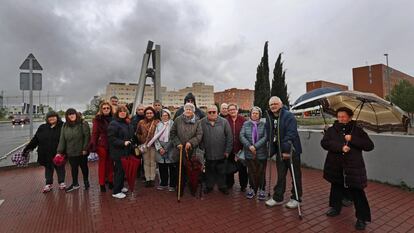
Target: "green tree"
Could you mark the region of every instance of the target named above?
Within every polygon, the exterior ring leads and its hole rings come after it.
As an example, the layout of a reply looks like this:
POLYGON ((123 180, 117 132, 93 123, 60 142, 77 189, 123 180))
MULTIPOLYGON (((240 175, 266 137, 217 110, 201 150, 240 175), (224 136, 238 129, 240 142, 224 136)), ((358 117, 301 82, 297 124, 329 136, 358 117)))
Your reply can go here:
POLYGON ((402 80, 396 85, 395 85, 391 91, 391 95, 386 97, 387 101, 391 98, 392 103, 393 103, 398 106, 403 110, 409 113, 410 117, 413 118, 414 110, 414 87, 411 83, 406 80, 402 80))
POLYGON ((264 52, 260 63, 257 68, 254 97, 254 105, 260 107, 264 112, 268 107, 268 101, 270 97, 270 88, 269 75, 268 54, 268 41, 266 41, 264 47, 264 52))
POLYGON ((273 72, 273 77, 271 91, 271 96, 277 96, 282 100, 283 104, 289 107, 289 96, 287 90, 287 85, 285 81, 285 76, 286 72, 283 68, 283 63, 281 59, 281 57, 282 53, 279 53, 273 72))
POLYGON ((0 119, 4 119, 5 118, 7 114, 7 110, 4 108, 0 108, 0 119))

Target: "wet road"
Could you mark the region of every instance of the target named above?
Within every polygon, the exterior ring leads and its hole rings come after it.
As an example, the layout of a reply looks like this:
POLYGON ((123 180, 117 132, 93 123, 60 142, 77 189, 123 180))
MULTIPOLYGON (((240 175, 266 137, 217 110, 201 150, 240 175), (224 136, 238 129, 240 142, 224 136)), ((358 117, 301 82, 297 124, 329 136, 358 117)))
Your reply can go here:
MULTIPOLYGON (((29 140, 29 131, 30 129, 28 124, 24 125, 16 125, 14 126, 10 123, 0 123, 0 157, 4 155, 13 149, 21 145, 25 142, 29 140)), ((34 128, 33 133, 35 133, 40 124, 44 123, 42 122, 34 122, 34 128)))

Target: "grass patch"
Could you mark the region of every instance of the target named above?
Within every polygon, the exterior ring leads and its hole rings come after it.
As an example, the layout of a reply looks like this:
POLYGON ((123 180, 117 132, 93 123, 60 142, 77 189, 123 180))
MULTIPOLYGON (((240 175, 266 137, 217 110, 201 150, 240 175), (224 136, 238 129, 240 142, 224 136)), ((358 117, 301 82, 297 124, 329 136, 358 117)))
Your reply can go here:
MULTIPOLYGON (((297 118, 297 124, 300 125, 307 125, 305 126, 312 125, 325 125, 325 122, 323 118, 297 118)), ((326 123, 329 124, 329 125, 334 123, 334 119, 332 118, 326 118, 326 123)))

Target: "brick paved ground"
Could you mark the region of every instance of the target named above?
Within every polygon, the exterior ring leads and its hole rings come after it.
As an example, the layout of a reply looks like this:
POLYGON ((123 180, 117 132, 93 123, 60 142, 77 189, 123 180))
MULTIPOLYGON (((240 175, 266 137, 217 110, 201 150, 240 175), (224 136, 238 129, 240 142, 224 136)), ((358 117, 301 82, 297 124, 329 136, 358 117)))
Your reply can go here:
MULTIPOLYGON (((264 203, 254 200, 248 200, 239 192, 237 184, 229 196, 225 196, 217 191, 204 196, 202 200, 192 197, 186 192, 180 204, 176 201, 175 194, 142 187, 142 182, 138 181, 138 185, 136 195, 128 195, 124 200, 116 200, 112 198, 110 192, 100 193, 97 183, 97 164, 90 164, 92 188, 88 191, 80 190, 68 194, 58 190, 56 185, 51 193, 45 194, 40 193, 43 183, 43 171, 41 167, 24 168, 0 171, 0 199, 6 200, 0 206, 0 232, 37 232, 41 233, 50 232, 232 232, 338 232, 352 232, 355 219, 353 207, 344 208, 340 216, 333 218, 326 217, 329 186, 321 177, 321 171, 308 169, 303 169, 304 194, 303 201, 304 220, 298 220, 296 210, 289 210, 283 207, 267 208, 264 203)), ((366 190, 371 207, 373 222, 367 226, 367 232, 414 232, 414 194, 389 186, 371 182, 366 190)))

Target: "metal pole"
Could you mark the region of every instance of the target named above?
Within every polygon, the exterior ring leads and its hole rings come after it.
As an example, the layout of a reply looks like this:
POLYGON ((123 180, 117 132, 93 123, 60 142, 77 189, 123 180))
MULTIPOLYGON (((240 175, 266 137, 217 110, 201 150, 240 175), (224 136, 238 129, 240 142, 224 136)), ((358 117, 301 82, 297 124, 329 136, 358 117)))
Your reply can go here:
POLYGON ((155 45, 155 64, 153 64, 153 65, 155 69, 154 88, 154 96, 155 100, 158 100, 162 102, 161 83, 161 46, 159 45, 155 45))
POLYGON ((392 102, 391 97, 391 83, 389 73, 388 55, 387 53, 383 55, 386 57, 387 73, 388 90, 388 93, 389 101, 392 102))
POLYGON ((30 90, 29 99, 29 110, 30 128, 30 135, 29 133, 30 139, 33 137, 33 57, 32 59, 29 55, 29 86, 30 90))

